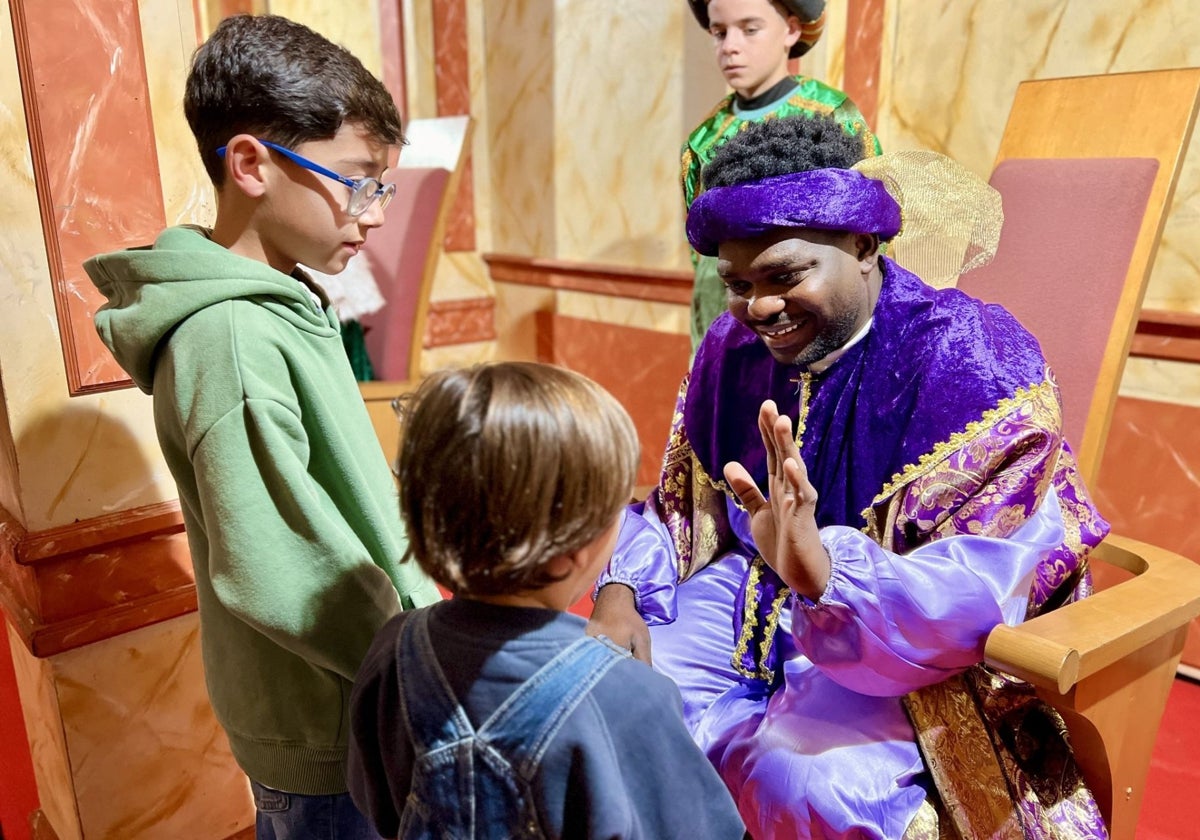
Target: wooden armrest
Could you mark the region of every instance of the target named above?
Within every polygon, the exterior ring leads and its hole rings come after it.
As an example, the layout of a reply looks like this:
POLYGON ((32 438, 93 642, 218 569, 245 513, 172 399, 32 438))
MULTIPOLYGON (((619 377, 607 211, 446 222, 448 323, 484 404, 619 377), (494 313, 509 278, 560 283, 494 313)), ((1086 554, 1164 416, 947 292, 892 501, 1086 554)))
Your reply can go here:
POLYGON ((1020 678, 1036 686, 1066 694, 1077 682, 1107 667, 1200 615, 1200 566, 1177 554, 1131 539, 1110 535, 1091 556, 1135 573, 1137 577, 1016 626, 999 625, 989 635, 985 650, 986 664, 1020 678))

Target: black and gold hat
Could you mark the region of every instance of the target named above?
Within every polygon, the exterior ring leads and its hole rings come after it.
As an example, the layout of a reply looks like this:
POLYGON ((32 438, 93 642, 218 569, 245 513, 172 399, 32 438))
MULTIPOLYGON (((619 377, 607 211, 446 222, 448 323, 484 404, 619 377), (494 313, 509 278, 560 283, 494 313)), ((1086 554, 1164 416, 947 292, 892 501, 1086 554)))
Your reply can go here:
MULTIPOLYGON (((805 54, 819 40, 824 24, 825 0, 773 0, 798 18, 801 23, 801 36, 789 51, 789 57, 797 58, 805 54)), ((710 22, 707 8, 709 0, 688 0, 691 9, 701 27, 707 30, 710 22)))

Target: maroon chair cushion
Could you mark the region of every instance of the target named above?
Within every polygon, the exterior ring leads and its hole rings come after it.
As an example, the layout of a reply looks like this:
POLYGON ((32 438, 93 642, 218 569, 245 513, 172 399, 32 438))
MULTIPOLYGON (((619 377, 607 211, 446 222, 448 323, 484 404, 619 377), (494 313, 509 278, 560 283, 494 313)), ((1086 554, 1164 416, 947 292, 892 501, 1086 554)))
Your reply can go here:
POLYGON ((364 249, 386 305, 381 310, 362 319, 367 350, 378 380, 405 380, 409 378, 412 340, 426 257, 431 247, 440 207, 450 172, 440 168, 403 168, 395 169, 392 179, 398 189, 386 211, 384 225, 369 233, 364 249))
POLYGON ((1078 444, 1082 437, 1096 382, 1158 164, 1155 158, 1097 158, 1093 159, 1009 159, 998 165, 989 183, 1002 195, 1005 219, 997 254, 991 263, 961 276, 958 288, 978 298, 1006 306, 1038 340, 1062 390, 1067 441, 1078 444))

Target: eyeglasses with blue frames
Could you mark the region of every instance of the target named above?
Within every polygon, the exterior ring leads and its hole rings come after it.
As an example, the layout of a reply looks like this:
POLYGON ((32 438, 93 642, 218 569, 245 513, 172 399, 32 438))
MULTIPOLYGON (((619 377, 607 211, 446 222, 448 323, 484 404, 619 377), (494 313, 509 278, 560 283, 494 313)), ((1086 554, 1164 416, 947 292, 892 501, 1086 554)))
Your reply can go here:
MULTIPOLYGON (((278 144, 259 138, 255 138, 263 145, 277 152, 303 168, 334 180, 348 187, 351 191, 346 207, 346 212, 353 217, 360 217, 378 199, 381 211, 389 204, 396 191, 396 184, 385 184, 374 178, 366 178, 355 180, 338 174, 278 144)), ((216 150, 217 155, 223 158, 228 147, 222 146, 216 150)))

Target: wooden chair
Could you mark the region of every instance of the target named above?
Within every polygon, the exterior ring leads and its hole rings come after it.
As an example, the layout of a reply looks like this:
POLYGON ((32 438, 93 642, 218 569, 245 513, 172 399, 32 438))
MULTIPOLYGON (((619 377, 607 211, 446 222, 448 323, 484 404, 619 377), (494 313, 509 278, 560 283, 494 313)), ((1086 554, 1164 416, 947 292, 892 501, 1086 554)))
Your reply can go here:
MULTIPOLYGON (((1069 437, 1086 481, 1094 483, 1138 313, 1200 97, 1200 68, 1025 82, 1018 90, 998 155, 993 182, 1006 198, 1006 222, 995 264, 963 276, 958 286, 983 299, 1005 304, 1027 322, 1060 375, 1069 437), (1113 241, 1095 237, 1106 207, 1075 201, 1054 207, 1064 191, 1083 185, 1084 193, 1096 178, 1112 180, 1108 199, 1133 214, 1133 224, 1117 224, 1113 241), (1038 198, 1020 194, 1023 182, 1051 187, 1038 198), (1083 271, 1063 271, 1072 248, 1083 262, 1083 271), (1064 291, 1061 287, 1071 278, 1083 284, 1064 291), (1015 250, 1034 255, 1033 260, 1014 257, 1015 250), (1039 215, 1038 220, 1020 219, 1020 214, 1039 215), (1093 220, 1077 224, 1089 212, 1093 220)), ((1200 613, 1200 566, 1157 547, 1111 535, 1093 555, 1094 565, 1111 564, 1134 576, 1093 596, 1012 627, 998 626, 988 638, 985 657, 989 665, 1027 680, 1067 721, 1077 758, 1115 840, 1133 840, 1155 737, 1176 670, 1190 620, 1200 613)))
POLYGON ((414 120, 406 125, 408 144, 403 148, 393 179, 399 188, 387 211, 384 225, 368 238, 365 250, 386 303, 379 312, 363 318, 368 352, 380 380, 359 384, 376 431, 389 461, 395 458, 399 431, 391 405, 393 398, 413 388, 420 375, 420 356, 424 345, 426 317, 439 257, 442 253, 446 220, 457 191, 474 123, 468 115, 414 120))

